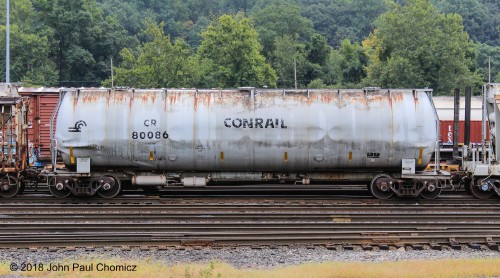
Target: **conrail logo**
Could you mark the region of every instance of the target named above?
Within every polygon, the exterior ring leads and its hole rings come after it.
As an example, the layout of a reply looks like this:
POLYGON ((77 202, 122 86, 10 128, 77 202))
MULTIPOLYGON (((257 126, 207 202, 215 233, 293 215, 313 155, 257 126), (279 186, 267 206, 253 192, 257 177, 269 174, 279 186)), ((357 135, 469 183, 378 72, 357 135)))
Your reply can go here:
POLYGON ((283 119, 274 118, 266 118, 268 119, 260 118, 225 118, 224 123, 225 127, 230 128, 277 128, 286 129, 287 127, 285 124, 283 119))
POLYGON ((82 120, 80 120, 75 123, 74 127, 70 127, 68 128, 68 132, 81 132, 81 128, 84 126, 87 126, 86 122, 82 120))

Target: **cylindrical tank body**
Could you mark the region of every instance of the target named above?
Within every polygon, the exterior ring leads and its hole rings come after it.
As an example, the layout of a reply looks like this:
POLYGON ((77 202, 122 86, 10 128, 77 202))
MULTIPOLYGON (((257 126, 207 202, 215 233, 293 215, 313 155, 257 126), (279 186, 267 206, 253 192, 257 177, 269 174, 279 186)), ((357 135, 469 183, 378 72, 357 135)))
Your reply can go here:
POLYGON ((425 90, 394 90, 382 89, 348 90, 289 90, 244 88, 237 90, 121 90, 95 89, 67 90, 63 95, 57 119, 56 139, 59 151, 67 165, 71 165, 77 157, 91 157, 91 169, 127 169, 140 171, 267 172, 320 172, 371 169, 400 169, 402 158, 414 158, 419 169, 427 165, 434 150, 435 143, 438 139, 437 115, 430 96, 425 90))

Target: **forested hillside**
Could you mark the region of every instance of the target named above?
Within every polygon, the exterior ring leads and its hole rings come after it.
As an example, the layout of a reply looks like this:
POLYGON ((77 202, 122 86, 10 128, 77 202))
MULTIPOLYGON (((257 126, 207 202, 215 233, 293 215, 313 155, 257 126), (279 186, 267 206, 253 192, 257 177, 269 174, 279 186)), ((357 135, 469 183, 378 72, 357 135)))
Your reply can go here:
MULTIPOLYGON (((492 79, 500 83, 500 3, 495 0, 347 0, 17 0, 11 1, 11 81, 43 86, 111 86, 111 59, 113 63, 115 86, 155 87, 202 87, 275 86, 287 88, 296 87, 357 87, 370 86, 393 87, 430 87, 440 94, 449 94, 453 88, 469 85, 476 86, 488 81, 488 60, 491 59, 492 79)), ((5 25, 0 25, 0 51, 5 54, 5 25)), ((5 13, 1 13, 0 23, 5 24, 5 13)), ((1 67, 0 73, 4 79, 6 67, 1 67)), ((5 11, 5 2, 1 1, 0 8, 5 11)), ((1 62, 5 65, 5 57, 0 57, 1 62)))

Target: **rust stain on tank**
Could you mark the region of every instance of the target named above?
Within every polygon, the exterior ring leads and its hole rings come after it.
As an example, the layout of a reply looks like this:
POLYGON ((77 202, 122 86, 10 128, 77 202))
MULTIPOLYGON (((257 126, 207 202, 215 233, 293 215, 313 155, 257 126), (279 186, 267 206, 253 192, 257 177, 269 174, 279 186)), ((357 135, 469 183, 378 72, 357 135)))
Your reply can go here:
POLYGON ((101 97, 101 95, 97 93, 85 93, 81 98, 83 103, 95 103, 99 101, 101 97))
POLYGON ((136 93, 136 98, 139 98, 142 102, 143 103, 147 103, 151 102, 154 103, 156 98, 156 95, 154 93, 148 92, 142 92, 137 94, 136 93))
POLYGON ((364 92, 347 92, 342 94, 342 99, 347 103, 358 104, 364 107, 364 108, 368 108, 368 98, 364 92))
POLYGON ((307 92, 303 92, 305 93, 289 94, 287 94, 285 98, 291 100, 292 103, 295 103, 301 105, 305 104, 309 106, 313 103, 313 98, 311 97, 312 93, 309 93, 309 98, 307 92))
POLYGON ((169 103, 172 108, 173 105, 174 107, 177 101, 177 95, 175 94, 169 94, 168 99, 169 99, 169 103))
POLYGON ((322 103, 331 103, 336 101, 336 99, 333 94, 329 93, 324 93, 320 95, 320 99, 322 103))
POLYGON ((105 100, 106 102, 106 106, 109 107, 112 96, 114 92, 112 91, 108 92, 108 93, 105 100))
POLYGON ((74 97, 73 100, 73 109, 77 109, 76 108, 78 104, 78 100, 79 101, 78 97, 74 97))
POLYGON ((400 92, 394 92, 392 95, 392 97, 393 101, 397 103, 398 102, 402 102, 404 99, 404 94, 400 92))
POLYGON ((195 97, 195 108, 196 110, 198 106, 201 105, 201 107, 204 107, 208 109, 210 108, 210 106, 212 98, 212 94, 208 92, 201 92, 203 93, 198 93, 197 97, 195 97))
POLYGON ((109 97, 109 102, 112 103, 122 103, 129 100, 130 99, 129 94, 128 92, 124 92, 112 91, 109 97))
POLYGON ((369 102, 386 102, 386 101, 391 98, 386 94, 382 94, 379 93, 375 94, 369 94, 367 98, 368 98, 369 102))

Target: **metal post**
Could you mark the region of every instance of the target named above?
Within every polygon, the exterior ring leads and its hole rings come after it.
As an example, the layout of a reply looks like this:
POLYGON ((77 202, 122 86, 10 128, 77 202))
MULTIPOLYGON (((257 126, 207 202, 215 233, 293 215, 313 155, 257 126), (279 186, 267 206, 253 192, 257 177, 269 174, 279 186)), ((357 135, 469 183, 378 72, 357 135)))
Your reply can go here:
POLYGON ((57 115, 62 102, 62 100, 66 91, 60 88, 59 93, 59 98, 55 108, 54 109, 51 116, 50 121, 50 143, 52 166, 52 172, 56 173, 57 155, 57 141, 55 138, 56 114, 57 115))
POLYGON ((114 88, 114 80, 113 65, 113 59, 111 56, 111 64, 110 62, 111 70, 111 80, 112 84, 111 87, 114 88))
POLYGON ((486 164, 486 142, 487 134, 486 136, 487 128, 486 124, 487 110, 487 103, 486 105, 487 94, 486 96, 487 85, 483 85, 482 88, 482 95, 483 99, 482 106, 482 162, 486 164))
POLYGON ((6 83, 10 83, 10 14, 9 16, 10 10, 10 4, 9 0, 6 0, 6 65, 6 83))
POLYGON ((458 151, 459 131, 459 119, 460 99, 460 89, 455 89, 454 94, 454 117, 453 138, 453 159, 456 160, 458 156, 458 151))
POLYGON ((297 88, 297 76, 296 61, 296 57, 294 57, 294 86, 296 90, 297 88))
POLYGON ((488 59, 488 84, 491 83, 491 56, 489 56, 488 59))
POLYGON ((471 88, 472 87, 468 86, 465 89, 465 115, 464 136, 464 144, 465 146, 469 146, 470 140, 470 123, 471 103, 471 88))

